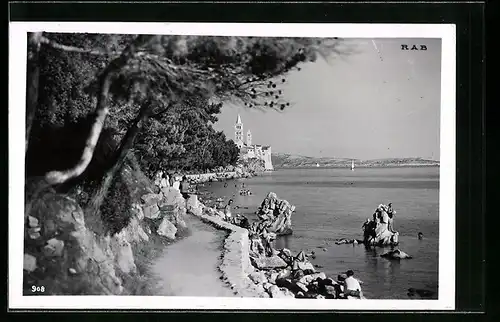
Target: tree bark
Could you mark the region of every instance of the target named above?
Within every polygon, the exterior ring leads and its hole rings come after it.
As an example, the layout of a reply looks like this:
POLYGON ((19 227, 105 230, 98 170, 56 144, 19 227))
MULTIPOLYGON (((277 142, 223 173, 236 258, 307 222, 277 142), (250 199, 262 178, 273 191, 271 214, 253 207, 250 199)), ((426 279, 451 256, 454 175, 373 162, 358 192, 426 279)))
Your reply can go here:
POLYGON ((38 103, 39 79, 40 70, 39 61, 40 43, 42 36, 42 32, 37 32, 28 34, 28 48, 27 71, 26 115, 25 152, 27 151, 29 143, 29 138, 32 125, 35 116, 38 103))
POLYGON ((113 165, 106 173, 98 189, 94 193, 87 207, 87 212, 92 215, 97 215, 100 208, 109 188, 111 186, 113 179, 122 167, 129 152, 134 145, 135 140, 149 116, 151 111, 150 101, 145 101, 142 106, 132 125, 126 133, 116 153, 112 163, 113 165))
POLYGON ((95 120, 88 137, 81 158, 72 168, 62 171, 54 171, 48 172, 45 176, 45 181, 50 185, 60 184, 65 182, 80 175, 84 172, 91 160, 106 118, 109 112, 108 102, 109 100, 109 90, 114 74, 126 65, 135 55, 139 47, 151 39, 154 36, 144 35, 139 35, 122 53, 119 57, 110 62, 101 74, 99 78, 100 88, 95 114, 95 120))

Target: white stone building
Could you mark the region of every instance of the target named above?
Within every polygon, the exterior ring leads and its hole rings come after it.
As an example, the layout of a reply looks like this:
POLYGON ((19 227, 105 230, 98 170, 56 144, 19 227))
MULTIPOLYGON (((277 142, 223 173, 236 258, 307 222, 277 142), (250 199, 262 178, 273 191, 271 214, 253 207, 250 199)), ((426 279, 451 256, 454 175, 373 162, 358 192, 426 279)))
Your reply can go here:
POLYGON ((235 143, 240 150, 240 157, 243 159, 255 158, 263 160, 265 164, 265 169, 270 171, 274 169, 271 158, 272 152, 271 146, 265 146, 261 145, 253 144, 251 131, 249 129, 246 135, 246 142, 243 141, 244 133, 243 128, 244 130, 240 115, 238 115, 235 126, 235 143))

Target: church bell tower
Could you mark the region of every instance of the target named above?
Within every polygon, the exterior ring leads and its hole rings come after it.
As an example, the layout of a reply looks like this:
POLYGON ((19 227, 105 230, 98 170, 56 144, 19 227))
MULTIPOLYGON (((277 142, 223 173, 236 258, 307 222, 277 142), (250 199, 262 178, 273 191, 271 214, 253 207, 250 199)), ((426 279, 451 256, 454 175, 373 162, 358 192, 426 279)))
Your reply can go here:
POLYGON ((248 130, 247 133, 246 142, 247 146, 251 146, 252 144, 252 135, 250 130, 248 130))
POLYGON ((243 144, 243 126, 240 115, 238 114, 237 120, 235 126, 235 144, 240 148, 242 148, 243 144))

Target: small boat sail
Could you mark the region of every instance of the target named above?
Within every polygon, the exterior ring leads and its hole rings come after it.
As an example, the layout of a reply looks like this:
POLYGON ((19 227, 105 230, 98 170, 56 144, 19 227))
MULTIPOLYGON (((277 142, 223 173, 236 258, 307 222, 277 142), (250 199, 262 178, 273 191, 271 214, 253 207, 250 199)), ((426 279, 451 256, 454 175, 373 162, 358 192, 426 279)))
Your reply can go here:
POLYGON ((319 163, 316 163, 316 167, 320 167, 319 163))
POLYGON ((354 171, 354 160, 352 160, 351 169, 351 171, 354 171))

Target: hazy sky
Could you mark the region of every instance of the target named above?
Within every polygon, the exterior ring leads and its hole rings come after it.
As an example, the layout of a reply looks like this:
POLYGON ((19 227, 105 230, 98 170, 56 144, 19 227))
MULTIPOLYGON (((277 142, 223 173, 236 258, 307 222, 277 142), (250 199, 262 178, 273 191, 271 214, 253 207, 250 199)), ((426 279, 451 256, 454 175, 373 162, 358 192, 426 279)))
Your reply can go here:
POLYGON ((268 111, 263 112, 233 105, 225 105, 214 128, 224 131, 229 138, 234 139, 234 124, 239 113, 243 122, 245 136, 248 129, 252 132, 254 144, 272 145, 273 152, 278 152, 320 157, 339 157, 365 159, 400 157, 421 157, 439 159, 440 86, 441 78, 441 39, 374 39, 375 45, 371 39, 349 39, 350 43, 356 46, 356 53, 345 58, 336 58, 327 62, 321 59, 316 62, 303 65, 301 70, 290 74, 283 88, 285 97, 293 104, 283 112, 268 111), (427 51, 401 51, 401 44, 426 44, 427 51))

